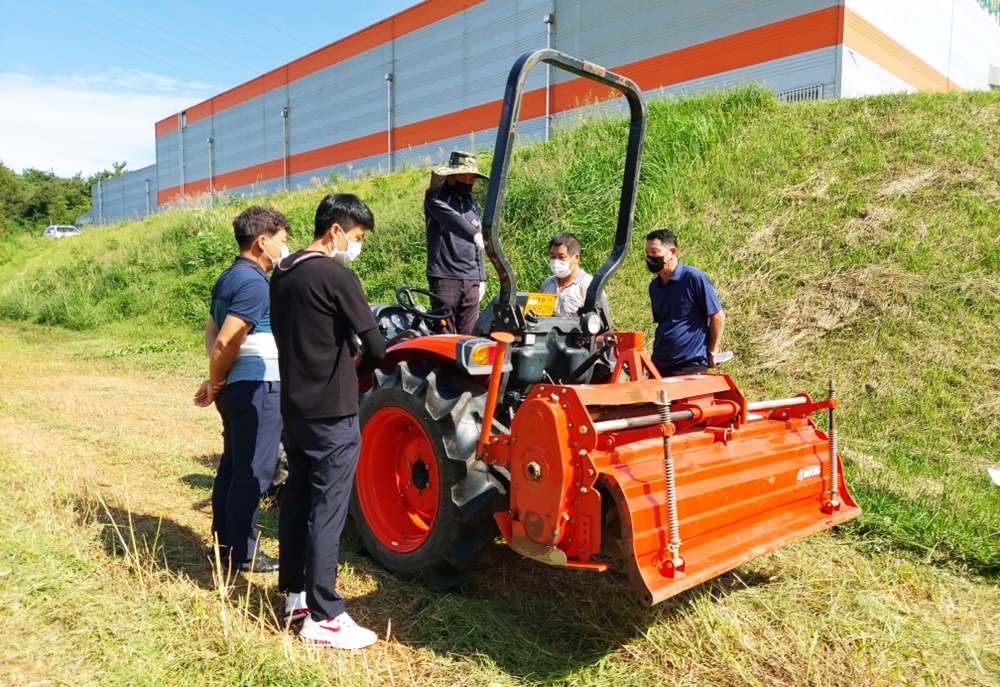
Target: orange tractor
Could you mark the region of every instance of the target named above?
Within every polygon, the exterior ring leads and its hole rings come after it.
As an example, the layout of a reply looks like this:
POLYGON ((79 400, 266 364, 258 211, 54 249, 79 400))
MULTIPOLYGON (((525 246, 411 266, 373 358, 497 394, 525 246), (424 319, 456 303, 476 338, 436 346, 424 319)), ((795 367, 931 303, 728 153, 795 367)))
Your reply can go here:
POLYGON ((727 374, 695 374, 662 379, 644 350, 642 333, 612 331, 597 303, 606 283, 623 262, 630 242, 646 119, 643 97, 633 81, 551 49, 523 55, 512 69, 506 89, 483 217, 485 249, 500 278, 500 293, 477 322, 478 336, 431 335, 424 322, 449 315, 446 305, 432 301, 430 310, 416 306, 414 288, 397 291, 398 304, 373 308, 389 342, 387 361, 375 374, 361 409, 362 447, 350 509, 365 547, 379 564, 396 575, 440 590, 458 584, 475 568, 477 556, 500 534, 513 551, 553 566, 605 571, 609 555, 623 559, 638 598, 650 606, 784 545, 861 514, 847 491, 837 450, 834 414, 838 404, 832 382, 828 399, 814 400, 807 395, 750 403, 727 374), (630 109, 630 126, 614 249, 595 275, 578 318, 556 317, 537 294, 518 293, 516 278, 498 240, 498 225, 525 81, 531 68, 543 61, 622 92, 630 109), (809 417, 820 410, 829 413, 829 434, 822 433, 809 417))

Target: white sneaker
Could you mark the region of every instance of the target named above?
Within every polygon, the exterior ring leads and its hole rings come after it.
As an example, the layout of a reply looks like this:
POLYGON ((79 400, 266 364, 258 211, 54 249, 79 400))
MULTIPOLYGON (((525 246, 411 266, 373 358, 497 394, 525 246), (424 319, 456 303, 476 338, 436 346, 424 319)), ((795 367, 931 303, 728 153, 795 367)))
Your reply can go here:
POLYGON ((285 604, 284 619, 286 623, 302 620, 309 615, 309 610, 307 606, 306 595, 304 591, 299 593, 291 593, 287 595, 285 604))
POLYGON ((300 639, 316 645, 344 649, 358 649, 366 647, 376 642, 377 636, 374 632, 358 626, 345 611, 336 618, 315 622, 310 615, 306 615, 299 635, 300 639))

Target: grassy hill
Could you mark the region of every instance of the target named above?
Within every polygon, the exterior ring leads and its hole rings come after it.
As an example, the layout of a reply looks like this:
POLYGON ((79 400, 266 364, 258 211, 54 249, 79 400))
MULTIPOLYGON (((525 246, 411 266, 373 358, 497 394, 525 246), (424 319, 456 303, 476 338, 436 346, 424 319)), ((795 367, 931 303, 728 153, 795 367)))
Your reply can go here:
MULTIPOLYGON (((1000 92, 893 96, 781 106, 764 90, 751 88, 717 95, 652 103, 631 255, 607 289, 617 326, 651 333, 641 239, 651 228, 673 227, 679 235, 681 259, 711 274, 728 315, 724 345, 738 354, 728 371, 752 399, 825 391, 828 378, 837 380, 842 401, 839 432, 848 485, 866 513, 842 528, 856 552, 894 551, 912 561, 994 581, 1000 570, 1000 492, 986 476, 986 466, 1000 464, 1000 334, 1000 92)), ((235 200, 217 208, 174 212, 87 232, 77 239, 52 242, 22 236, 0 242, 0 318, 52 326, 54 342, 65 329, 101 334, 106 358, 142 359, 151 366, 197 371, 210 285, 234 254, 230 219, 251 201, 235 200)), ((546 245, 553 233, 570 229, 583 239, 585 267, 594 272, 611 247, 625 141, 625 124, 612 118, 560 133, 549 143, 520 148, 515 155, 500 231, 523 289, 547 276, 546 245)), ((428 173, 408 169, 397 174, 336 182, 335 189, 359 193, 373 208, 377 224, 355 266, 371 301, 389 301, 397 285, 425 285, 421 201, 428 173)), ((311 234, 313 211, 328 187, 254 200, 285 211, 293 224, 290 247, 303 248, 311 234)), ((1000 675, 1000 657, 986 668, 1000 675)))

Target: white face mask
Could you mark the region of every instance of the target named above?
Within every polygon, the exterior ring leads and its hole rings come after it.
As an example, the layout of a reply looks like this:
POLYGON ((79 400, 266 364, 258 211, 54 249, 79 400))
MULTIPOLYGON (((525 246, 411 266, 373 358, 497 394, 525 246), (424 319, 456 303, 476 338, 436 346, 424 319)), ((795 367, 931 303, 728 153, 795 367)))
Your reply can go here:
POLYGON ((347 243, 346 251, 342 252, 336 248, 336 242, 334 242, 334 252, 331 257, 346 267, 355 260, 360 255, 362 248, 362 241, 352 241, 345 236, 347 243))
POLYGON ((278 258, 273 258, 268 253, 268 258, 272 260, 272 262, 277 262, 288 256, 290 252, 287 246, 279 246, 266 236, 265 235, 264 239, 280 252, 278 258))
POLYGON ((552 274, 558 278, 564 278, 569 276, 571 272, 570 261, 568 260, 550 259, 550 267, 552 274))

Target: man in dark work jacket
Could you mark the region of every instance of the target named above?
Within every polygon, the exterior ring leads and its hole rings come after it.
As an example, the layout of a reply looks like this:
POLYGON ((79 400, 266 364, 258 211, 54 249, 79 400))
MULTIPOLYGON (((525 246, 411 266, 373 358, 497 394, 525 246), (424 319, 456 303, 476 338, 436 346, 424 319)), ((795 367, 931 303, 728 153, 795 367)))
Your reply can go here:
POLYGON ((475 155, 457 151, 452 153, 447 166, 435 168, 432 172, 431 187, 426 191, 424 204, 427 242, 427 274, 430 290, 446 302, 453 310, 453 321, 444 327, 444 333, 471 334, 479 312, 479 306, 485 286, 484 249, 479 210, 471 194, 475 179, 488 179, 478 171, 475 155))

